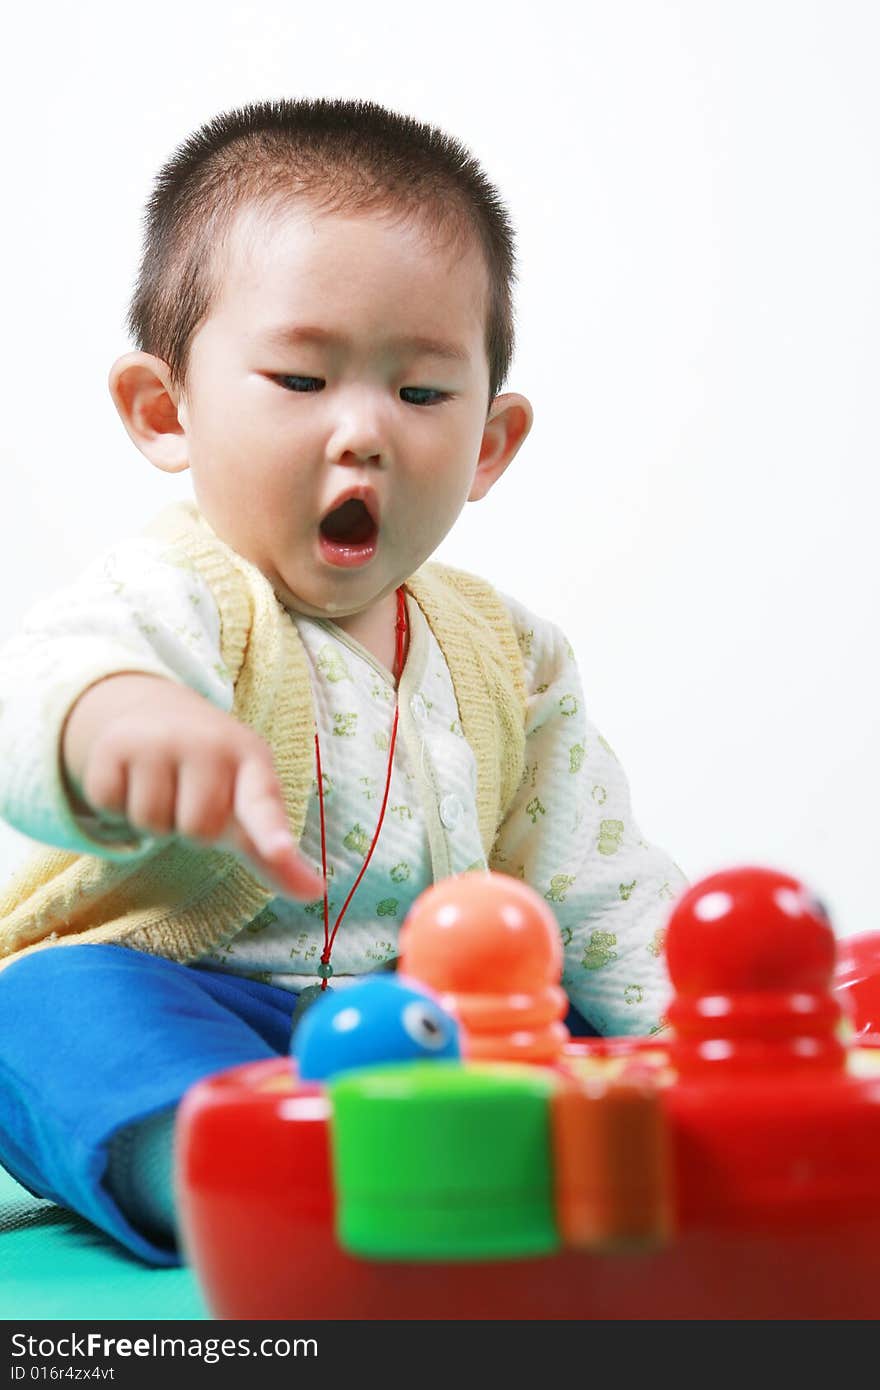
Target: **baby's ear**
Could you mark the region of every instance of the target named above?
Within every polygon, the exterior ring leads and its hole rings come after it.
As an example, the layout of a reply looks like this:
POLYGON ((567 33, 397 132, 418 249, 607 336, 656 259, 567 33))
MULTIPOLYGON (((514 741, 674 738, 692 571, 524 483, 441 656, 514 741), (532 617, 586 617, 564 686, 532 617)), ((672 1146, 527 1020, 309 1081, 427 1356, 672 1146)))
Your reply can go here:
POLYGON ((114 363, 108 377, 109 390, 127 432, 137 447, 158 469, 169 472, 183 471, 189 466, 186 436, 179 417, 177 395, 171 383, 170 370, 164 360, 147 353, 138 351, 125 354, 114 363))
POLYGON ((473 502, 484 497, 504 472, 528 434, 533 422, 533 409, 526 397, 516 393, 505 393, 494 398, 484 429, 479 458, 468 499, 473 502))

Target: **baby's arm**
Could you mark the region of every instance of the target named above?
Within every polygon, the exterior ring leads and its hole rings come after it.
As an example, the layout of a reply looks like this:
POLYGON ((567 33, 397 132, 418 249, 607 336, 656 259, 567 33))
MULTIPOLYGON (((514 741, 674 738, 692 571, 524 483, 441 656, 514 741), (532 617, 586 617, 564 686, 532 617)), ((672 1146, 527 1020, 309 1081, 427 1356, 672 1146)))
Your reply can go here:
POLYGON ((563 985, 573 1005, 603 1034, 647 1034, 657 1028, 668 1002, 669 988, 661 937, 674 900, 687 885, 683 873, 664 851, 645 842, 633 816, 626 777, 614 753, 588 718, 573 651, 562 632, 506 597, 525 658, 528 703, 525 777, 498 836, 490 867, 523 878, 546 899, 558 920, 564 948, 563 985))
POLYGON ((219 613, 210 589, 186 559, 152 539, 134 538, 106 551, 77 582, 28 611, 19 634, 0 651, 0 756, 4 770, 0 799, 0 814, 23 833, 50 844, 116 859, 150 851, 154 835, 175 834, 243 852, 261 875, 283 891, 312 898, 320 889, 291 842, 278 851, 261 852, 254 840, 287 830, 283 801, 267 744, 230 714, 234 690, 221 661, 219 613))

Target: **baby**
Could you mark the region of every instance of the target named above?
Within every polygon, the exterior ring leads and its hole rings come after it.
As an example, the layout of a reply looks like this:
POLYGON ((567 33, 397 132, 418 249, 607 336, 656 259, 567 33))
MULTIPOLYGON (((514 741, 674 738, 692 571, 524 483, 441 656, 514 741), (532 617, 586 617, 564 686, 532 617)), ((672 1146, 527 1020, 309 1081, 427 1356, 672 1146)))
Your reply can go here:
POLYGON ((160 172, 147 212, 144 256, 128 319, 138 348, 113 364, 109 389, 130 438, 164 472, 191 470, 195 502, 172 503, 139 534, 112 544, 73 584, 33 607, 0 654, 0 816, 43 845, 0 897, 0 1162, 30 1190, 76 1210, 151 1263, 178 1264, 171 1157, 174 1111, 187 1086, 213 1071, 286 1052, 294 1019, 319 992, 394 965, 399 928, 414 898, 438 878, 490 868, 525 879, 552 905, 562 938, 572 1032, 645 1034, 659 1027, 667 995, 661 931, 684 882, 680 869, 640 837, 622 768, 588 717, 571 646, 559 630, 477 577, 428 561, 467 502, 483 499, 514 458, 532 426, 532 407, 520 393, 499 393, 513 357, 513 230, 497 194, 469 152, 445 134, 368 102, 269 102, 218 116, 184 143, 160 172))

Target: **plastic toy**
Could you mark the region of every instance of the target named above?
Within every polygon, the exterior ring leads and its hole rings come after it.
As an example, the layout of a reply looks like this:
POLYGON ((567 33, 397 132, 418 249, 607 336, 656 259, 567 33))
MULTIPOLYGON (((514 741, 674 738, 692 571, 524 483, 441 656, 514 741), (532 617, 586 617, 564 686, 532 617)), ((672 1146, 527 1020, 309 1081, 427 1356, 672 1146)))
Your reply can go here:
POLYGON ((857 1039, 869 1041, 880 1034, 880 932, 855 935, 840 943, 834 973, 834 984, 840 1004, 851 1024, 857 1039))
POLYGON ((400 937, 408 985, 417 972, 460 1017, 463 1058, 346 1066, 324 1082, 297 1078, 288 1058, 250 1064, 200 1082, 183 1099, 178 1126, 178 1192, 184 1243, 214 1315, 223 1318, 533 1319, 612 1318, 876 1318, 880 1308, 880 936, 846 942, 834 977, 834 936, 824 909, 798 880, 766 869, 742 867, 704 879, 678 899, 669 920, 665 949, 674 990, 668 1032, 651 1039, 567 1040, 558 1018, 559 957, 544 901, 521 883, 499 875, 469 875, 435 886, 415 904, 400 937), (527 1057, 537 1036, 539 1061, 496 1061, 489 1056, 527 1057))
POLYGON ((350 1068, 392 1061, 414 1061, 425 1058, 446 1059, 460 1057, 459 1027, 457 1021, 440 1006, 431 994, 397 977, 375 977, 324 996, 311 1006, 294 1031, 292 1047, 299 1077, 305 1081, 324 1081, 350 1068))
POLYGON ((562 1020, 569 1004, 559 982, 562 970, 562 951, 557 924, 548 905, 527 885, 512 877, 487 873, 445 880, 422 893, 408 915, 400 933, 400 971, 434 988, 444 1006, 461 1019, 469 1059, 552 1062, 570 1037, 562 1020))

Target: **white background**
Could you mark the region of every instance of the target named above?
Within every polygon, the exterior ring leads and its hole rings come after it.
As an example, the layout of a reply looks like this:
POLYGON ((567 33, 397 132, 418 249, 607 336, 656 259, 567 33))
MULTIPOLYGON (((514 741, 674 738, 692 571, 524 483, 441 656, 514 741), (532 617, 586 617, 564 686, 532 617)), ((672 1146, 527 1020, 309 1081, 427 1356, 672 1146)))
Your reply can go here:
MULTIPOLYGON (((481 573, 566 630, 578 654, 591 714, 626 766, 643 834, 668 848, 691 878, 737 862, 767 863, 803 876, 827 900, 841 935, 880 927, 875 910, 877 724, 878 324, 880 317, 880 12, 874 3, 698 0, 520 4, 293 3, 87 3, 14 7, 5 18, 0 94, 3 138, 0 641, 13 632, 25 608, 61 585, 107 543, 134 530, 169 501, 192 494, 188 478, 157 473, 128 442, 105 387, 110 362, 130 346, 122 324, 139 254, 141 211, 157 168, 189 133, 221 109, 276 96, 369 98, 446 129, 481 159, 519 229, 518 350, 507 387, 532 399, 536 425, 509 472, 486 501, 468 507, 437 557, 481 573)), ((0 870, 10 867, 31 845, 9 829, 0 836, 0 870)))

